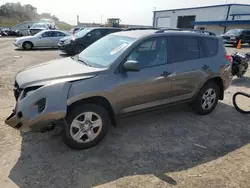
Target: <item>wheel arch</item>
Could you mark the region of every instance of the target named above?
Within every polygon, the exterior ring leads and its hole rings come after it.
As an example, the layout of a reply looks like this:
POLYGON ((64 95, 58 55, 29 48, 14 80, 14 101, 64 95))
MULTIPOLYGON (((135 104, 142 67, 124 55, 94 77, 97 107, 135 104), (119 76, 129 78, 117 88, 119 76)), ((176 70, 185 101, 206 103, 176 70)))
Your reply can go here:
POLYGON ((94 97, 90 97, 82 99, 73 103, 69 105, 68 105, 67 109, 67 113, 71 111, 75 106, 85 104, 94 104, 99 105, 105 108, 105 109, 108 113, 110 119, 113 126, 116 126, 116 120, 114 111, 110 102, 109 101, 109 100, 102 96, 92 96, 94 97))
POLYGON ((224 86, 223 81, 221 77, 214 77, 209 79, 202 85, 201 89, 204 85, 205 85, 211 82, 215 83, 219 88, 220 90, 219 100, 223 100, 224 98, 224 86))
POLYGON ((26 43, 30 43, 32 46, 33 48, 34 46, 33 42, 29 41, 24 41, 23 43, 22 41, 22 46, 24 49, 24 44, 26 43))

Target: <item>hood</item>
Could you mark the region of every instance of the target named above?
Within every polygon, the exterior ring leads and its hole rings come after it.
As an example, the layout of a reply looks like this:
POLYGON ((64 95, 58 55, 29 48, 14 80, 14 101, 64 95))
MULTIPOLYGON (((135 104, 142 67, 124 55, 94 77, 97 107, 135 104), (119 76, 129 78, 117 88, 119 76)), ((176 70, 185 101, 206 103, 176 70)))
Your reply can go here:
POLYGON ((222 36, 227 37, 236 37, 241 35, 239 34, 223 34, 220 36, 224 37, 222 36))
POLYGON ((29 30, 35 29, 36 30, 45 30, 47 28, 41 27, 30 27, 29 30))
POLYGON ((82 79, 90 78, 95 76, 101 71, 105 69, 103 69, 90 67, 80 62, 74 60, 70 57, 58 60, 54 60, 46 63, 41 64, 25 69, 17 74, 16 77, 16 81, 18 84, 20 88, 24 88, 34 86, 45 85, 53 82, 72 81, 82 79))
POLYGON ((15 39, 16 41, 23 40, 32 39, 36 37, 33 36, 22 36, 24 37, 19 37, 15 39))
POLYGON ((73 38, 72 35, 71 35, 64 37, 60 39, 60 41, 64 41, 69 40, 73 38))

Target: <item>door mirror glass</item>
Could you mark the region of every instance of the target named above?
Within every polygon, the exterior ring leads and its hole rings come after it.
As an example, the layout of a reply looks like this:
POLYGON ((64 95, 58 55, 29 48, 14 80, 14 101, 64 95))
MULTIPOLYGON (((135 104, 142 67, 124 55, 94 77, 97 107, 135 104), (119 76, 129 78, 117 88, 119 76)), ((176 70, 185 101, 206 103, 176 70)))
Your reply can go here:
POLYGON ((124 63, 124 69, 127 71, 139 71, 140 69, 138 61, 130 60, 128 60, 128 61, 124 63))

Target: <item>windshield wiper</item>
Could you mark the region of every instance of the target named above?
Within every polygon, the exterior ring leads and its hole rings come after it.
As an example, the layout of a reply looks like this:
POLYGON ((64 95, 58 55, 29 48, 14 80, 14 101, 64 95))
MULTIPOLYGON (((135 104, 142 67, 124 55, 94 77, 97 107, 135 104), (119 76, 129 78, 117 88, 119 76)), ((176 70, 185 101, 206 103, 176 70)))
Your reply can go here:
POLYGON ((71 57, 72 59, 75 58, 75 60, 76 60, 83 63, 84 64, 90 67, 92 66, 88 64, 79 58, 79 54, 76 55, 71 57))

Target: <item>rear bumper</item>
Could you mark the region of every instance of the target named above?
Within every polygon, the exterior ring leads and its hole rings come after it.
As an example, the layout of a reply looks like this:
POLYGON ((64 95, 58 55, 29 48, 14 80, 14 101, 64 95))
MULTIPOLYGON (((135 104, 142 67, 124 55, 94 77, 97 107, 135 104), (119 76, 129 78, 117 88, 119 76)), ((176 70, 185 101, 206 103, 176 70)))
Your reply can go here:
POLYGON ((230 64, 229 66, 225 67, 223 67, 221 71, 221 75, 223 82, 224 91, 228 89, 231 85, 233 77, 231 70, 232 68, 230 64))

